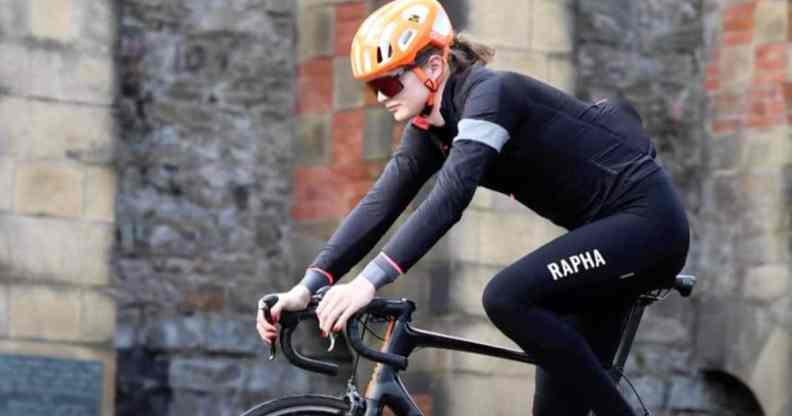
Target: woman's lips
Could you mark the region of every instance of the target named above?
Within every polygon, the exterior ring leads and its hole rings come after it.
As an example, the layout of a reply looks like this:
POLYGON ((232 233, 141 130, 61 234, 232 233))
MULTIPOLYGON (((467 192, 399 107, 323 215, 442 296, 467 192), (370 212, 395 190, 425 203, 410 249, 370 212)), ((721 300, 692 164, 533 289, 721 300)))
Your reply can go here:
POLYGON ((387 106, 387 110, 391 112, 395 112, 398 107, 398 104, 394 105, 387 106))

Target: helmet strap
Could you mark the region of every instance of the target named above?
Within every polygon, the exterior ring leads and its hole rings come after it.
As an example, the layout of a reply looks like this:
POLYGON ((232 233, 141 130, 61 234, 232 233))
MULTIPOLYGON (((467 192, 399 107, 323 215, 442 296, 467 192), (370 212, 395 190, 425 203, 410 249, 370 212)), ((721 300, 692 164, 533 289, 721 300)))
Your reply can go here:
POLYGON ((413 124, 425 130, 429 128, 428 118, 431 114, 433 110, 439 86, 439 82, 431 79, 420 66, 416 66, 412 70, 423 84, 430 92, 425 105, 419 116, 414 117, 413 124))

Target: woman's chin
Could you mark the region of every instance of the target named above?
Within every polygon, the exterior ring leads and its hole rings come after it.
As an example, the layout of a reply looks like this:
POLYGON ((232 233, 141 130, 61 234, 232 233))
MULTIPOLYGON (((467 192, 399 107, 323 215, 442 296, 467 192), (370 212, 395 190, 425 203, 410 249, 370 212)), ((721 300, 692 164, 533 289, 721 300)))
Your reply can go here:
POLYGON ((395 121, 400 122, 404 122, 408 120, 413 117, 409 113, 402 108, 398 109, 393 115, 395 121))

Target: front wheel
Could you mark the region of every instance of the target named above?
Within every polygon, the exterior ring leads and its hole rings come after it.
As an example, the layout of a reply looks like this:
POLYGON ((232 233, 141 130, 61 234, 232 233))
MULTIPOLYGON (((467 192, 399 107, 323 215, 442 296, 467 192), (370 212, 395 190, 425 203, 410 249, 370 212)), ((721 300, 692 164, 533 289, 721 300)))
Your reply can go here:
POLYGON ((303 395, 291 397, 281 398, 262 403, 244 412, 241 416, 315 416, 334 415, 347 415, 349 407, 345 400, 335 397, 319 395, 303 395))

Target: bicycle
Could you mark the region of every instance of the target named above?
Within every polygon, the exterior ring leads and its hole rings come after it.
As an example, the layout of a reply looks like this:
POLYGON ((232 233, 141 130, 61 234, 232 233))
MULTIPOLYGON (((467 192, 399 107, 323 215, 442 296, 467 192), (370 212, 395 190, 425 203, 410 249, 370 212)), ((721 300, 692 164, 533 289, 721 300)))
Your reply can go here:
MULTIPOLYGON (((359 311, 348 320, 343 332, 347 342, 357 354, 354 361, 352 375, 348 381, 346 393, 340 396, 308 394, 274 399, 260 404, 244 412, 241 416, 337 415, 356 416, 381 416, 386 405, 396 416, 424 416, 402 382, 398 373, 407 369, 409 356, 418 347, 431 347, 478 354, 536 365, 531 355, 522 351, 487 344, 439 333, 419 329, 410 325, 412 314, 416 309, 415 303, 408 299, 374 298, 370 304, 359 311), (370 330, 367 325, 370 319, 388 323, 380 351, 370 348, 363 343, 364 328, 370 330), (365 396, 361 396, 357 388, 356 370, 361 356, 377 363, 373 371, 365 396)), ((616 384, 623 376, 624 366, 646 306, 663 299, 675 289, 683 297, 689 297, 696 282, 695 276, 679 274, 670 287, 654 289, 640 295, 632 306, 630 312, 623 322, 619 346, 609 371, 616 384)), ((306 310, 294 312, 283 312, 280 322, 281 326, 280 338, 282 350, 292 364, 303 369, 329 375, 337 375, 339 365, 306 357, 295 351, 291 343, 292 334, 299 323, 308 319, 316 319, 315 310, 327 288, 314 295, 306 310)), ((269 295, 260 300, 259 305, 268 320, 273 321, 269 310, 277 301, 277 295, 269 295)), ((633 388, 646 416, 651 414, 633 388)), ((271 348, 270 361, 276 357, 276 343, 271 348)), ((331 336, 331 351, 336 339, 331 336)))

